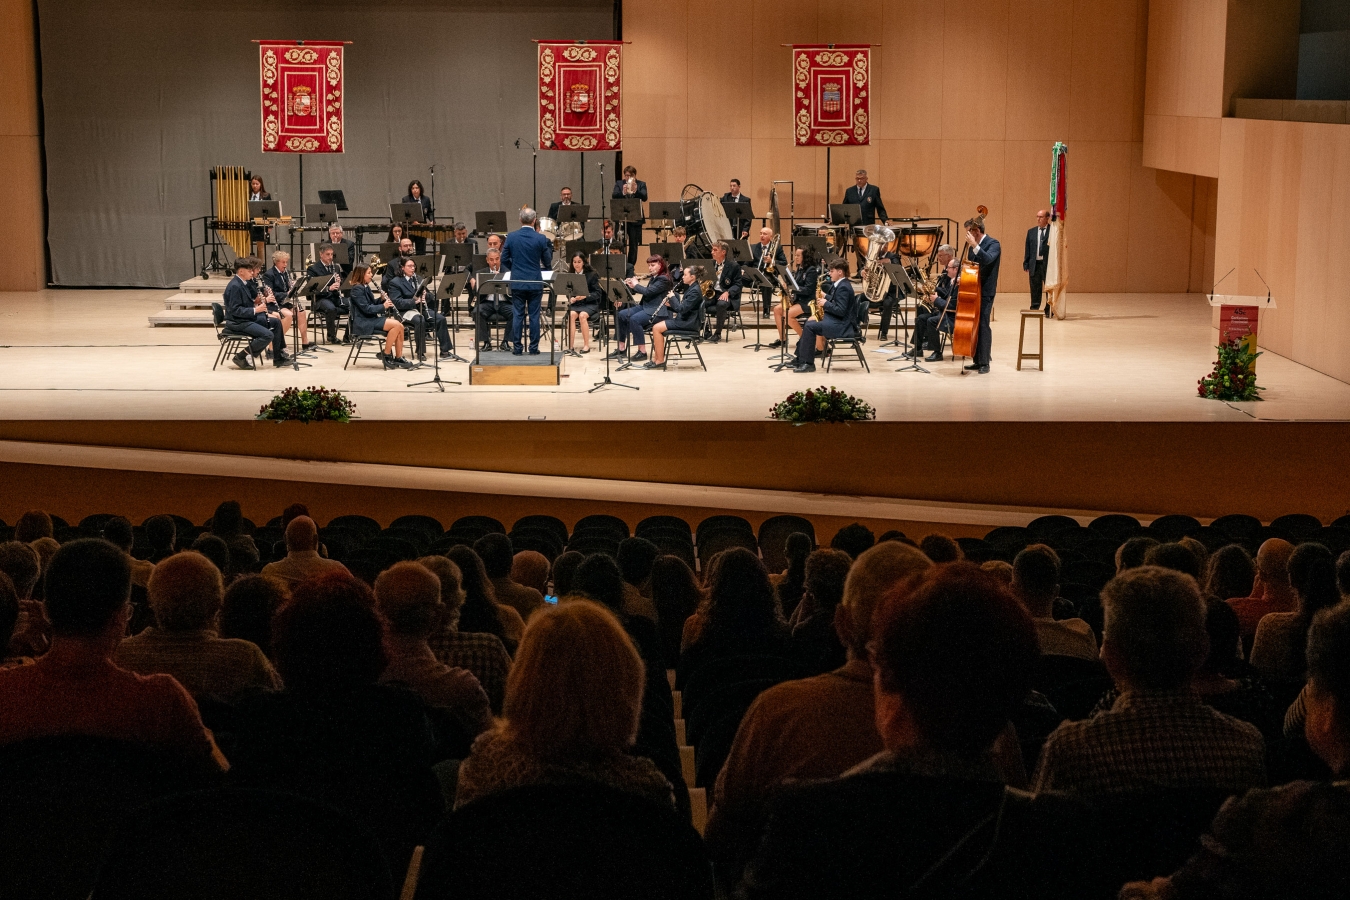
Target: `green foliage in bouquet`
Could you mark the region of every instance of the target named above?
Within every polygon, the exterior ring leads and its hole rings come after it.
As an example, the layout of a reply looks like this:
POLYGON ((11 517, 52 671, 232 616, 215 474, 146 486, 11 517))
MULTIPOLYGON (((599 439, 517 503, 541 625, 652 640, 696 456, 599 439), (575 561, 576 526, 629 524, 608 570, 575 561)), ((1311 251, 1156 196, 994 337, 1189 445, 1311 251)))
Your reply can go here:
POLYGON ((1211 373, 1198 381, 1198 393, 1203 398, 1227 401, 1245 401, 1262 400, 1258 392, 1265 389, 1257 386, 1253 363, 1261 353, 1250 353, 1241 338, 1217 346, 1219 356, 1211 373))
POLYGON ((349 422, 356 411, 354 404, 340 392, 322 387, 311 386, 305 389, 287 388, 261 408, 257 418, 262 420, 313 422, 324 421, 349 422))
POLYGON ((799 424, 809 422, 843 422, 871 420, 876 418, 876 410, 864 401, 832 387, 828 388, 822 386, 817 389, 794 393, 770 408, 770 418, 799 424))

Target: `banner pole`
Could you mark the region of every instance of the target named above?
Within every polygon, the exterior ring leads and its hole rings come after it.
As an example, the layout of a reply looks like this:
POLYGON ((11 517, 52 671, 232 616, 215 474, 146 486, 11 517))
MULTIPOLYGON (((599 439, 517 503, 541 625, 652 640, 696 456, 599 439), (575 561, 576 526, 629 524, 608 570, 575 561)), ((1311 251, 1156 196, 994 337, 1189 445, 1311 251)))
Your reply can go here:
POLYGON ((298 209, 301 216, 303 216, 304 207, 303 196, 303 153, 297 153, 299 174, 299 198, 300 200, 298 209))
POLYGON ((580 176, 581 180, 580 187, 580 203, 585 205, 585 168, 584 151, 580 151, 580 176))

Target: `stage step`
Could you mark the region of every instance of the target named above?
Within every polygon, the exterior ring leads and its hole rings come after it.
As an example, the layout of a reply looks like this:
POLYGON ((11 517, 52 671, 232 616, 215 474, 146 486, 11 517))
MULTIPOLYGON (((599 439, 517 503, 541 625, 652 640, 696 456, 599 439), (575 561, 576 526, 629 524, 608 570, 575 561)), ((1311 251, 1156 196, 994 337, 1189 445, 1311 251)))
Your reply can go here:
POLYGON ((180 291, 186 293, 195 293, 222 294, 231 279, 223 274, 213 274, 208 278, 194 277, 181 282, 179 286, 180 291))
POLYGON ((213 320, 212 313, 209 307, 205 309, 167 309, 149 316, 148 321, 153 326, 183 325, 194 326, 213 326, 213 320))
POLYGON ((201 292, 197 293, 181 292, 166 299, 165 304, 166 309, 210 309, 212 303, 223 301, 223 295, 201 292))

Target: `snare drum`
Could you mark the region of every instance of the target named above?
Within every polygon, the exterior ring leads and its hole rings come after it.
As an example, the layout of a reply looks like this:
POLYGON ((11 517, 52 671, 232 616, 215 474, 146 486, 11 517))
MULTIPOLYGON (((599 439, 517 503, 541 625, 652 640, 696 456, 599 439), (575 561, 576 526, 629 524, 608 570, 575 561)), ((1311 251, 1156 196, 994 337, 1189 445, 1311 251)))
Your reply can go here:
POLYGON ((547 217, 539 217, 537 220, 537 230, 551 241, 555 241, 557 237, 558 223, 554 219, 547 217))

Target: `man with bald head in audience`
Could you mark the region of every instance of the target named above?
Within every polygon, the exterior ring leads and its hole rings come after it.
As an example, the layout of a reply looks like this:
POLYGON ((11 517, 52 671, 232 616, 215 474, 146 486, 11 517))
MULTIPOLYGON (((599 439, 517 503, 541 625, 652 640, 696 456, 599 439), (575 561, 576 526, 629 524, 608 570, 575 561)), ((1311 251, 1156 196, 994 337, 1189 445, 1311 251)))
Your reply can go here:
POLYGON ((917 548, 896 542, 885 542, 860 553, 847 575, 843 597, 835 611, 835 629, 848 654, 845 665, 824 675, 779 684, 759 694, 742 721, 725 765, 718 777, 706 837, 715 862, 732 879, 754 850, 767 801, 773 789, 787 779, 835 777, 883 749, 876 727, 872 674, 867 648, 871 635, 871 619, 879 599, 898 584, 930 568, 932 564, 917 548))
POLYGON ((288 587, 312 578, 333 573, 350 574, 345 565, 337 561, 324 558, 318 552, 318 536, 316 523, 308 516, 296 516, 287 526, 285 536, 287 555, 281 560, 269 564, 263 568, 262 574, 279 578, 286 582, 288 587))
POLYGON ((1294 546, 1290 542, 1277 538, 1270 538, 1260 546, 1256 559, 1256 575, 1251 596, 1227 601, 1238 615, 1240 634, 1248 648, 1261 618, 1270 613, 1295 611, 1298 607, 1297 597, 1291 584, 1287 568, 1294 546))

